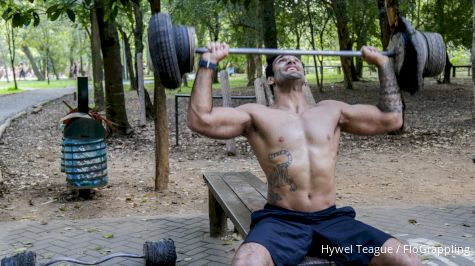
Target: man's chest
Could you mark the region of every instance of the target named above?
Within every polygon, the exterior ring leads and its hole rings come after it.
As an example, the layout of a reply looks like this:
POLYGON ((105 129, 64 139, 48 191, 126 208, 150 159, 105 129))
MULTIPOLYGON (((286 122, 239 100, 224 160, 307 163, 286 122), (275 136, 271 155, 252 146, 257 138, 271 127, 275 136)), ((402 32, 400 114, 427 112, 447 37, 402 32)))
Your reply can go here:
POLYGON ((323 144, 333 141, 337 134, 337 119, 319 112, 306 112, 302 114, 296 114, 280 111, 271 112, 258 114, 253 117, 253 121, 255 133, 262 137, 267 143, 278 144, 283 146, 290 145, 316 145, 323 144))

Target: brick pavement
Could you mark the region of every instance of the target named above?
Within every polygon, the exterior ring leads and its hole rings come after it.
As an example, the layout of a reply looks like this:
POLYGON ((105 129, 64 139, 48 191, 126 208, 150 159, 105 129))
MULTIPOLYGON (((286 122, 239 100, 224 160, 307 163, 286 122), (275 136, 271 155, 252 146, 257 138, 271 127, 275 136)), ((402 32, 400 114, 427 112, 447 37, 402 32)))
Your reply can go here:
MULTIPOLYGON (((37 261, 44 262, 55 257, 66 256, 89 261, 96 260, 105 255, 116 252, 142 254, 143 243, 147 240, 155 241, 162 238, 172 238, 177 248, 178 265, 228 265, 240 241, 226 241, 210 238, 207 214, 195 214, 193 215, 175 215, 147 217, 108 218, 70 221, 52 221, 44 226, 38 222, 24 221, 0 223, 0 257, 9 256, 24 248, 37 252, 37 261), (113 238, 104 238, 109 234, 113 234, 113 238)), ((384 230, 421 251, 430 248, 451 248, 452 253, 440 256, 424 253, 422 257, 424 265, 475 265, 475 206, 452 206, 444 207, 422 206, 392 207, 355 207, 358 219, 384 230), (455 252, 468 248, 470 250, 461 255, 455 252)), ((100 265, 143 265, 142 260, 117 258, 100 265)))

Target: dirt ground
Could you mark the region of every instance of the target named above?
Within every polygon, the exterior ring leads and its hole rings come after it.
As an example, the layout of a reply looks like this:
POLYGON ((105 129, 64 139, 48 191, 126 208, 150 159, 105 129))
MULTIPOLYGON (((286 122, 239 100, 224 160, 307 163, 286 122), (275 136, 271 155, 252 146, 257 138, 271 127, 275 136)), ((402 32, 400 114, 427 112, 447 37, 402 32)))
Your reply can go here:
MULTIPOLYGON (((57 219, 70 219, 156 215, 161 214, 207 212, 207 189, 200 174, 207 171, 250 171, 263 179, 263 174, 244 138, 237 138, 238 152, 237 156, 227 156, 224 151, 225 142, 221 140, 212 140, 193 133, 186 127, 186 110, 188 99, 179 99, 180 129, 180 146, 175 146, 174 99, 170 98, 168 102, 170 137, 170 178, 168 191, 158 193, 153 191, 154 165, 154 130, 152 121, 143 128, 137 128, 138 114, 136 92, 126 93, 129 122, 136 128, 133 136, 107 139, 109 182, 106 187, 96 190, 91 200, 79 197, 66 185, 65 174, 60 172, 61 134, 57 122, 68 112, 63 100, 74 106, 76 104, 71 96, 49 103, 38 113, 25 116, 13 122, 0 141, 0 221, 29 220, 47 221, 57 219)), ((432 80, 426 80, 426 87, 414 96, 405 94, 407 108, 406 117, 407 132, 401 135, 386 135, 370 137, 359 137, 346 134, 342 135, 336 174, 338 199, 337 205, 378 206, 475 204, 475 164, 471 162, 475 152, 475 123, 471 113, 473 102, 470 80, 454 79, 451 85, 438 85, 432 80)), ((376 82, 357 82, 353 91, 344 90, 341 83, 325 87, 325 93, 314 93, 317 99, 336 99, 351 103, 376 103, 378 95, 376 82)), ((250 95, 252 91, 242 93, 250 95)))

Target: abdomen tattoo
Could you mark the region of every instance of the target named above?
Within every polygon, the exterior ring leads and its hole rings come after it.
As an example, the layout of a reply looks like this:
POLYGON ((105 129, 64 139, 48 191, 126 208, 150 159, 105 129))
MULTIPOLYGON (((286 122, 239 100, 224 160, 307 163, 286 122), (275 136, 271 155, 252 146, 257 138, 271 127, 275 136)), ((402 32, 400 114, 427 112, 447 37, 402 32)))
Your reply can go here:
POLYGON ((271 203, 275 203, 283 198, 272 190, 275 188, 279 188, 283 186, 289 185, 289 191, 297 191, 297 186, 293 179, 289 176, 288 169, 292 162, 292 156, 290 152, 286 150, 282 150, 277 152, 269 154, 268 159, 272 160, 280 156, 286 156, 286 161, 275 165, 268 179, 268 201, 271 203))

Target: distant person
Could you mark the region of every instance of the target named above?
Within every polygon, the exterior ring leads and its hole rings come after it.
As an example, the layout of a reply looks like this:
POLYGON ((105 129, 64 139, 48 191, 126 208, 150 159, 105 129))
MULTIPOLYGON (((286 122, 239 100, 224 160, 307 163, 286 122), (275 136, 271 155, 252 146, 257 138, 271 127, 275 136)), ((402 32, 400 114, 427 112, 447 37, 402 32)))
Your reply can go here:
POLYGON ((77 78, 78 68, 76 61, 73 65, 72 70, 72 74, 73 78, 77 78))
POLYGON ((19 68, 20 69, 19 76, 21 80, 21 78, 25 79, 26 78, 26 74, 25 67, 23 63, 20 63, 19 68))

